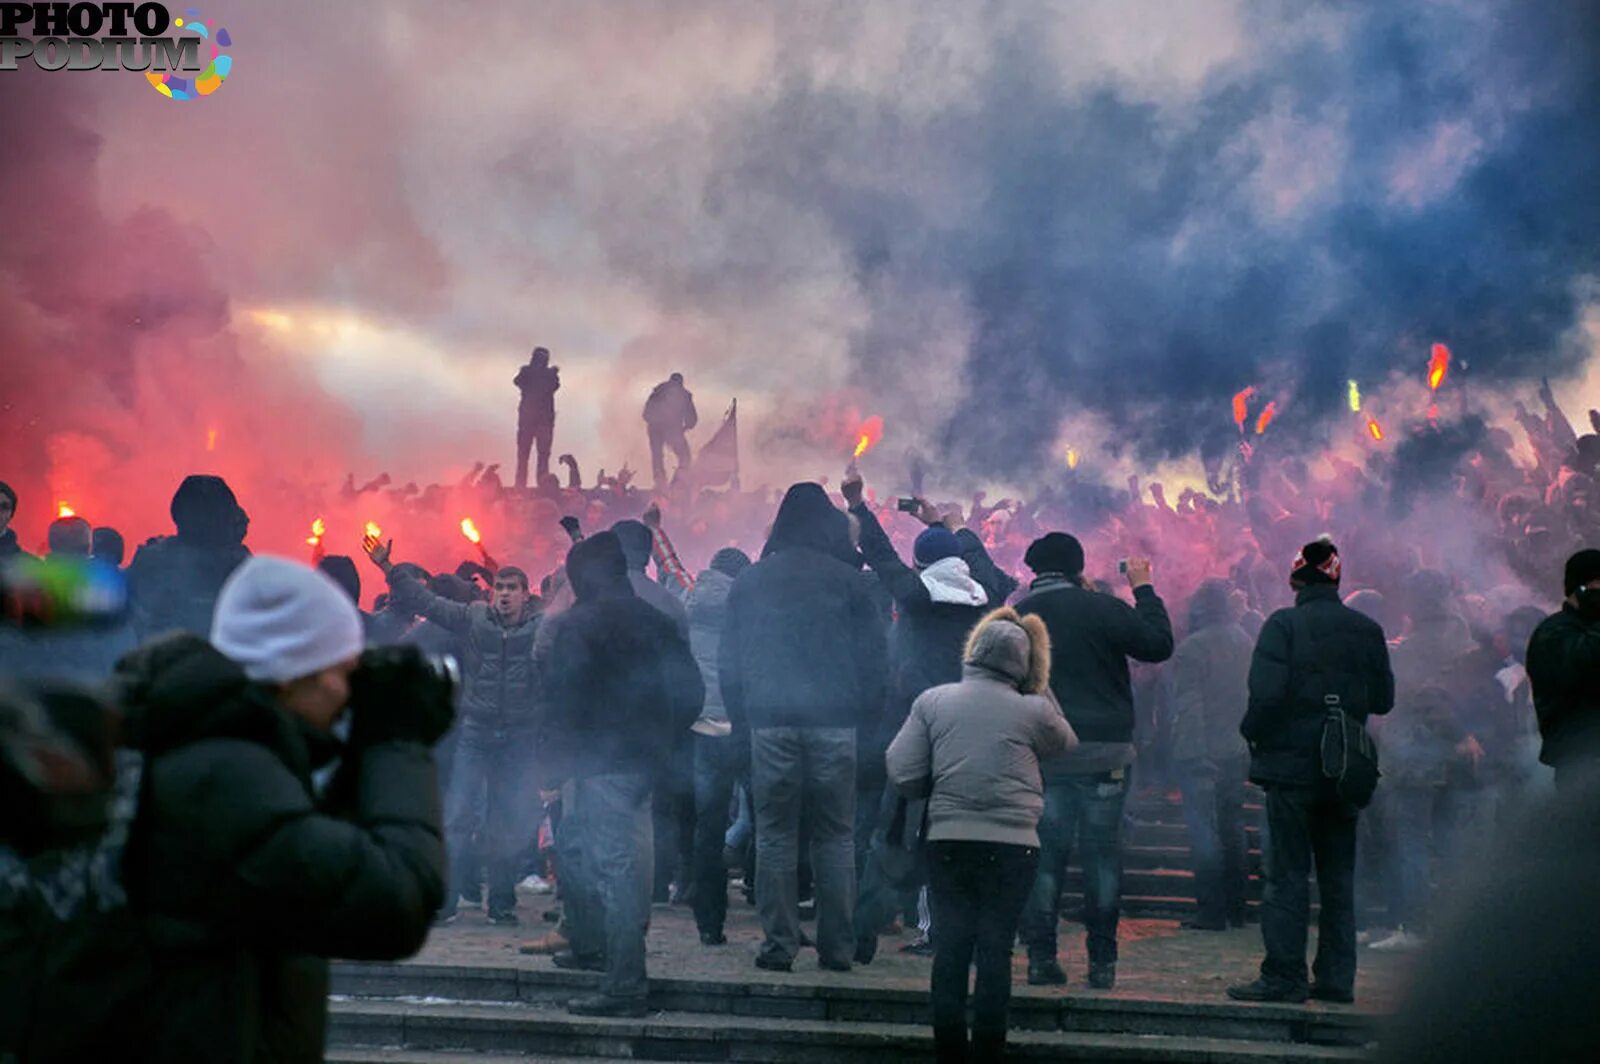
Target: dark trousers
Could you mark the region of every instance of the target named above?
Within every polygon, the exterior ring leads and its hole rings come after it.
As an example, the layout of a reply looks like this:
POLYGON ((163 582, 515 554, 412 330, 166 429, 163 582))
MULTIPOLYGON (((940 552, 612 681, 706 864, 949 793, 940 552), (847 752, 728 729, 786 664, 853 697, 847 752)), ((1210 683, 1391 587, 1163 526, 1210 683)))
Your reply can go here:
POLYGON ((931 980, 931 1007, 938 1061, 996 1061, 1003 1060, 1011 984, 1011 954, 1020 915, 1035 879, 1040 851, 1027 846, 963 841, 944 841, 928 843, 929 888, 934 920, 939 930, 931 980), (971 1055, 967 1054, 967 990, 969 970, 976 963, 971 1055))
POLYGON ((693 749, 688 741, 681 741, 672 748, 669 768, 657 778, 652 806, 654 823, 654 850, 653 897, 656 902, 668 902, 671 884, 677 883, 681 891, 691 888, 693 873, 692 853, 694 805, 693 782, 693 749))
POLYGON ((1219 761, 1185 760, 1173 764, 1183 799, 1183 813, 1188 833, 1200 922, 1217 924, 1229 921, 1242 924, 1246 916, 1247 846, 1242 815, 1247 771, 1246 758, 1219 761))
POLYGON ((1308 936, 1310 892, 1309 879, 1315 866, 1320 906, 1318 948, 1312 972, 1320 985, 1338 991, 1353 991, 1356 963, 1354 888, 1357 814, 1339 800, 1331 783, 1302 787, 1272 785, 1265 788, 1271 852, 1261 918, 1266 957, 1261 966, 1263 980, 1302 987, 1307 983, 1305 958, 1308 936))
POLYGON ((599 989, 607 996, 637 998, 646 996, 645 937, 649 921, 653 863, 651 800, 654 781, 642 774, 623 773, 578 778, 573 789, 575 807, 564 816, 563 838, 575 842, 580 852, 575 869, 563 864, 565 913, 572 951, 588 956, 604 955, 606 967, 599 989))
POLYGON ((693 852, 693 910, 698 930, 703 933, 722 933, 727 910, 727 868, 724 860, 725 840, 734 785, 740 768, 737 741, 731 736, 722 737, 693 734, 693 795, 694 803, 693 852))
POLYGON ((529 468, 529 452, 536 447, 535 485, 539 485, 549 473, 549 460, 553 437, 553 421, 532 421, 519 418, 515 487, 519 489, 527 487, 529 468))
POLYGON ((514 910, 516 904, 515 887, 518 857, 537 831, 541 815, 535 760, 536 747, 533 730, 527 726, 500 727, 468 718, 460 723, 444 810, 446 839, 451 860, 451 887, 442 912, 454 913, 459 895, 474 893, 482 861, 487 863, 489 886, 488 906, 491 912, 514 910), (481 843, 481 855, 472 845, 475 834, 481 843))
POLYGON ((1116 962, 1122 866, 1122 833, 1123 811, 1129 785, 1128 770, 1117 773, 1048 779, 1045 783, 1045 806, 1038 828, 1040 844, 1037 875, 1022 917, 1022 930, 1031 963, 1052 960, 1057 956, 1060 896, 1073 843, 1077 840, 1084 877, 1084 922, 1086 927, 1088 960, 1092 966, 1116 962))
POLYGON ((854 952, 853 908, 856 901, 854 851, 856 756, 855 728, 758 728, 751 732, 751 777, 756 826, 756 904, 766 937, 762 953, 791 963, 799 949, 798 876, 802 807, 809 821, 811 861, 817 915, 816 940, 819 957, 833 965, 850 965, 854 952))
POLYGON ((677 463, 674 473, 674 478, 688 471, 691 464, 691 454, 684 430, 680 429, 675 432, 665 429, 650 427, 648 431, 648 440, 651 457, 654 484, 661 485, 667 482, 664 458, 664 449, 670 449, 676 457, 677 463))

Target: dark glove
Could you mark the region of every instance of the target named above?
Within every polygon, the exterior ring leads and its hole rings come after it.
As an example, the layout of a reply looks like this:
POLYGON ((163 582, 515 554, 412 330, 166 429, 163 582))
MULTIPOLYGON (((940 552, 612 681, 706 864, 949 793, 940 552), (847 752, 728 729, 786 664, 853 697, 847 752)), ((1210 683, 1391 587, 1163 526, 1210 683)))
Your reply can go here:
POLYGON ((571 540, 576 543, 584 539, 578 517, 568 515, 561 518, 559 522, 571 540))
POLYGON ((351 747, 363 748, 389 741, 412 741, 431 747, 448 731, 454 716, 454 695, 458 672, 453 658, 425 654, 412 645, 372 648, 363 653, 351 681, 351 747))

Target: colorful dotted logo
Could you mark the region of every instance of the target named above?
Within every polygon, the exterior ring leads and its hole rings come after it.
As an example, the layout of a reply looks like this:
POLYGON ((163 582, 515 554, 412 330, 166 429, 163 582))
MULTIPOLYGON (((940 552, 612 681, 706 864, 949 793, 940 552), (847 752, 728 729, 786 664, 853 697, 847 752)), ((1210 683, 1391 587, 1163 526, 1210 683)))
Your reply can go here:
POLYGON ((211 60, 192 82, 171 72, 147 72, 146 78, 156 91, 173 100, 186 101, 210 95, 216 91, 231 72, 232 57, 224 52, 231 47, 231 38, 226 28, 217 28, 214 34, 206 22, 202 21, 198 8, 188 8, 184 16, 173 20, 173 26, 212 42, 211 60))

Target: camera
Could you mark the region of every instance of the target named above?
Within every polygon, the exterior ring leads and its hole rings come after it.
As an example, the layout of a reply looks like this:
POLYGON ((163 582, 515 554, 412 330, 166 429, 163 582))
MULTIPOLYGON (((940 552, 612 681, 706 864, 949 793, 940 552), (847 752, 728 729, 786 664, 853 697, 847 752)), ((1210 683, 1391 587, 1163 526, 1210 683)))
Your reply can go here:
POLYGON ((452 698, 462 682, 459 662, 453 655, 424 652, 410 644, 368 648, 358 658, 356 684, 416 678, 422 679, 443 689, 442 693, 452 698))
POLYGON ((917 513, 920 509, 918 500, 914 498, 899 498, 896 504, 898 511, 908 513, 917 513))
POLYGON ((1118 574, 1127 575, 1129 563, 1127 559, 1121 559, 1118 563, 1118 574))

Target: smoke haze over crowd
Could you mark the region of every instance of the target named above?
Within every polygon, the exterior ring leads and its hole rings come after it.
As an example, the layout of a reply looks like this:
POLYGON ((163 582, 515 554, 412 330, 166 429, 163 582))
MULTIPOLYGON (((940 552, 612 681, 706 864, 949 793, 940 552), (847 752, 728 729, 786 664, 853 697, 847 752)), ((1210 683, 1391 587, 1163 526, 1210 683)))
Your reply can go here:
POLYGON ((635 3, 315 4, 296 1, 213 11, 235 38, 236 71, 212 99, 175 105, 129 74, 7 75, 0 181, 11 223, 0 249, 0 453, 24 500, 19 527, 36 537, 58 497, 95 505, 138 538, 163 529, 170 487, 196 468, 227 474, 257 521, 251 542, 286 549, 304 535, 303 485, 391 470, 397 479, 452 478, 478 457, 510 464, 515 366, 540 342, 563 370, 555 450, 576 452, 586 468, 647 465, 638 408, 652 383, 681 370, 702 405, 701 442, 730 398, 739 397, 750 470, 770 482, 836 472, 849 451, 855 413, 883 415, 885 490, 898 489, 898 455, 922 451, 945 487, 1042 484, 1061 472, 1064 439, 1085 452, 1085 475, 1186 458, 1233 436, 1228 399, 1247 385, 1278 404, 1273 433, 1312 448, 1355 445, 1366 431, 1343 407, 1347 377, 1396 418, 1420 416, 1429 344, 1450 343, 1463 389, 1446 413, 1504 404, 1548 373, 1576 406, 1600 404, 1583 383, 1599 330, 1600 50, 1591 6, 1472 0, 1415 5, 1266 3, 635 3))

